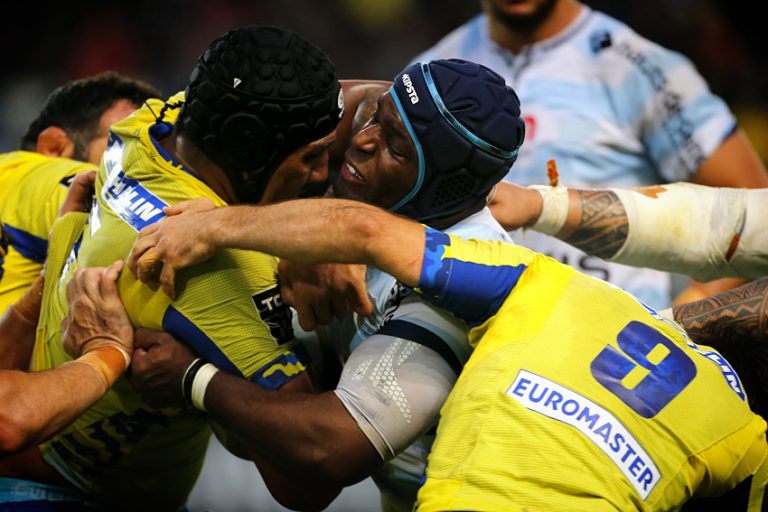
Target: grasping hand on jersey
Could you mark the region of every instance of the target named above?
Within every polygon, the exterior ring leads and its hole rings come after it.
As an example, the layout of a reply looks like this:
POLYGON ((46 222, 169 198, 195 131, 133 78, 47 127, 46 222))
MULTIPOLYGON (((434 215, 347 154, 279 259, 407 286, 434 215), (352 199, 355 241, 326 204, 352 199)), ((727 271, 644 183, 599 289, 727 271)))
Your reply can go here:
POLYGON ((210 214, 215 208, 214 202, 206 198, 199 198, 164 208, 164 212, 168 217, 141 230, 128 258, 128 266, 135 277, 154 289, 161 285, 166 294, 173 300, 176 296, 174 281, 176 271, 208 259, 215 253, 214 236, 217 228, 210 214), (188 215, 178 215, 184 212, 188 215))

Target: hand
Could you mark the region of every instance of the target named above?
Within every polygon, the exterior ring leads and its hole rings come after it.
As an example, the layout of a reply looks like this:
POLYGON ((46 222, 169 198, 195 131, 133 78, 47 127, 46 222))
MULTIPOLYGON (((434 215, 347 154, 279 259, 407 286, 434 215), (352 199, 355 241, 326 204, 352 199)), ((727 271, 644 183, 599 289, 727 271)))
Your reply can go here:
POLYGON ((186 370, 196 357, 187 346, 169 334, 164 332, 140 328, 135 332, 135 348, 132 365, 127 375, 129 381, 145 402, 155 408, 172 407, 184 407, 188 405, 188 401, 183 398, 181 390, 181 380, 186 370))
POLYGON ((373 308, 366 292, 365 283, 366 266, 362 265, 332 264, 308 265, 282 260, 278 266, 281 295, 284 302, 292 306, 297 310, 299 323, 304 330, 309 331, 313 330, 319 325, 328 324, 334 317, 343 317, 350 307, 359 314, 366 316, 372 314, 373 308))
POLYGON ((96 177, 96 171, 85 171, 76 175, 70 187, 67 195, 59 210, 58 214, 59 218, 67 213, 75 211, 86 212, 90 211, 95 190, 94 186, 96 177))
POLYGON ((506 182, 500 182, 491 193, 489 199, 489 206, 493 215, 506 231, 511 231, 535 224, 541 213, 543 202, 540 194, 534 189, 523 187, 506 182))
POLYGON ((176 296, 175 285, 175 275, 177 270, 188 267, 209 259, 217 249, 206 236, 207 218, 204 212, 214 209, 214 204, 209 198, 199 198, 164 208, 164 212, 168 217, 141 230, 126 263, 135 277, 156 290, 160 285, 168 297, 174 300, 176 296))
POLYGON ((124 264, 120 259, 108 267, 77 268, 67 287, 67 296, 69 307, 67 316, 62 319, 63 345, 69 355, 76 358, 98 347, 115 346, 127 357, 126 366, 133 351, 133 327, 117 293, 116 282, 124 264))

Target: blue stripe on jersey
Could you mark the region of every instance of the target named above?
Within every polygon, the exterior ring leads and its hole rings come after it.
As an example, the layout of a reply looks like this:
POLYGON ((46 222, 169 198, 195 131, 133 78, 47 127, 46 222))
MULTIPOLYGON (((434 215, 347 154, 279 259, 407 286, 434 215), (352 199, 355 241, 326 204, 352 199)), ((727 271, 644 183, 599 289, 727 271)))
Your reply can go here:
POLYGON ((38 237, 21 229, 5 224, 3 228, 10 238, 10 245, 20 254, 27 259, 38 263, 42 263, 46 260, 48 244, 47 239, 38 237))
POLYGON ((419 288, 429 290, 430 295, 442 296, 443 289, 446 284, 450 271, 450 261, 443 261, 443 255, 445 250, 445 246, 450 245, 450 237, 444 233, 425 226, 425 235, 426 235, 424 255, 420 277, 419 288))
POLYGON ((477 16, 468 23, 468 30, 465 38, 461 45, 459 52, 459 57, 464 58, 469 54, 479 49, 482 44, 484 39, 483 34, 483 30, 486 20, 484 16, 481 15, 477 16))
POLYGON ((464 261, 444 257, 445 247, 450 245, 450 238, 445 233, 425 227, 426 237, 425 250, 420 279, 418 287, 424 298, 435 305, 451 312, 457 317, 466 321, 469 327, 474 327, 483 323, 497 312, 528 266, 521 264, 516 266, 500 265, 491 265, 464 261))
POLYGON ((489 318, 496 314, 509 294, 517 284, 518 280, 528 266, 522 264, 515 266, 493 266, 470 262, 455 260, 451 266, 451 273, 443 297, 433 301, 427 297, 434 304, 450 311, 456 316, 466 321, 469 327, 475 327, 483 323, 489 318))
POLYGON ((296 353, 287 354, 283 354, 273 360, 261 368, 251 376, 250 381, 255 383, 264 388, 269 389, 277 389, 293 379, 302 372, 308 361, 308 356, 299 349, 303 348, 299 346, 296 353), (290 371, 285 370, 290 369, 290 371))
POLYGON ((186 343, 201 357, 211 362, 218 368, 238 376, 243 376, 239 370, 210 338, 193 323, 171 305, 169 305, 164 314, 162 322, 163 330, 186 343))

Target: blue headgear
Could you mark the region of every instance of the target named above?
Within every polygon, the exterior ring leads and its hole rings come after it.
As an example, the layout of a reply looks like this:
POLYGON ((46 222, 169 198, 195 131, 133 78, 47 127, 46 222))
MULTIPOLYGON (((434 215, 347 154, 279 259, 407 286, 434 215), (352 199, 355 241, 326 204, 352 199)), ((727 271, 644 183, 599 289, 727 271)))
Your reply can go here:
POLYGON ((516 94, 497 73, 479 64, 456 59, 413 64, 395 77, 390 93, 408 132, 415 145, 418 156, 418 175, 414 187, 389 210, 419 220, 446 216, 466 210, 472 212, 482 208, 490 191, 506 174, 516 159, 518 150, 524 139, 524 124, 520 117, 520 103, 516 94))

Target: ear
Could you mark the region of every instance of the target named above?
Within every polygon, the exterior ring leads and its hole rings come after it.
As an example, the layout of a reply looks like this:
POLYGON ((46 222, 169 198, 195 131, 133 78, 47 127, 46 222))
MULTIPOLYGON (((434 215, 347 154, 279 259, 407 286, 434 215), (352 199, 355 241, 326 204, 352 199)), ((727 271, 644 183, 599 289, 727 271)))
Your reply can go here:
POLYGON ((49 126, 41 132, 38 136, 36 147, 37 152, 47 156, 70 158, 74 155, 75 144, 63 129, 57 126, 49 126))

